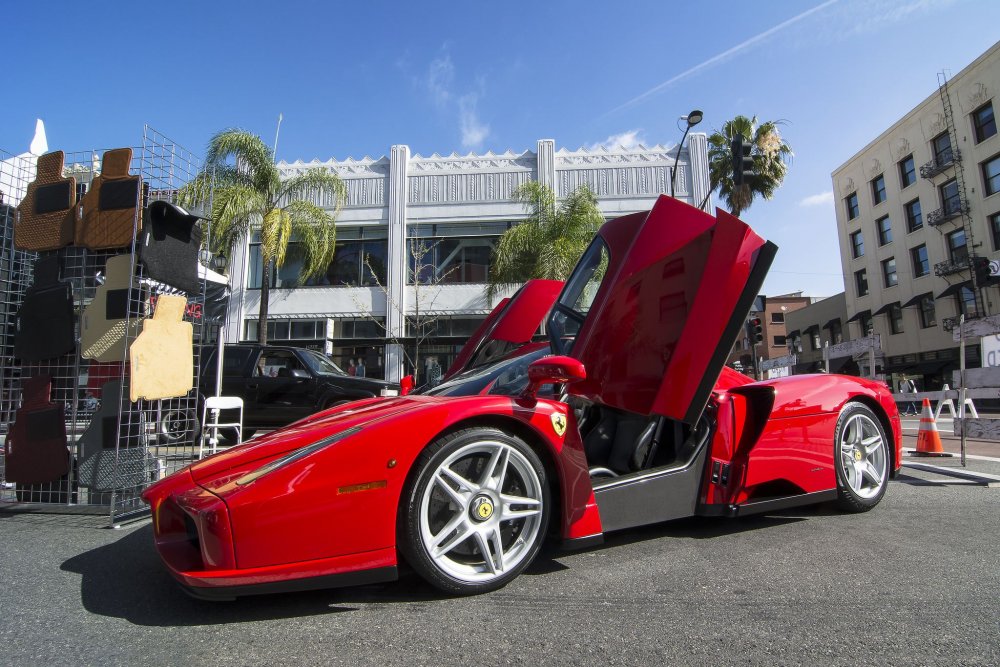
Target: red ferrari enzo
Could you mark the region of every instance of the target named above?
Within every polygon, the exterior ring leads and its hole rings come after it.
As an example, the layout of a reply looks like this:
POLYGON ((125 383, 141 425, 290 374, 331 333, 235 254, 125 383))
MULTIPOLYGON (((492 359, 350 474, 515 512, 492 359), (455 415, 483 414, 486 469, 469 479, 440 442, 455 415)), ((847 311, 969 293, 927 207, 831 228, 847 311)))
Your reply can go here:
POLYGON ((555 538, 571 548, 599 543, 605 532, 696 515, 739 516, 830 500, 855 513, 878 504, 901 462, 901 428, 896 406, 884 384, 847 376, 807 375, 756 382, 723 366, 777 249, 736 218, 720 211, 717 218, 663 195, 651 211, 606 222, 566 282, 532 281, 487 320, 450 370, 449 386, 436 393, 363 400, 332 408, 194 464, 151 486, 143 495, 152 510, 156 546, 171 574, 194 596, 217 599, 272 592, 394 580, 401 558, 438 589, 455 594, 479 593, 504 586, 530 564, 545 539, 555 538), (526 344, 547 312, 548 349, 526 344))

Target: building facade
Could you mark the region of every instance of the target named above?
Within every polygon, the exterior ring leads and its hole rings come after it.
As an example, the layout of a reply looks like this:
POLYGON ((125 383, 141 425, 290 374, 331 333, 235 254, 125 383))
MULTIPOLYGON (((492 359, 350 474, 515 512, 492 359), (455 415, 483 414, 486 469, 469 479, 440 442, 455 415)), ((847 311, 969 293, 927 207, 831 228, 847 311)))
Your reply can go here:
POLYGON ((744 373, 752 375, 755 354, 758 361, 774 359, 788 354, 786 316, 791 313, 807 306, 813 300, 797 292, 783 295, 765 296, 764 311, 754 314, 761 319, 761 331, 762 341, 754 347, 751 342, 749 332, 745 329, 734 347, 727 364, 744 373))
MULTIPOLYGON (((826 371, 823 348, 852 340, 849 335, 846 294, 840 293, 831 297, 815 301, 807 306, 790 313, 786 319, 788 354, 796 356, 796 365, 790 369, 792 374, 810 373, 826 371)), ((829 372, 856 375, 860 374, 860 366, 852 356, 835 357, 830 360, 829 372)))
MULTIPOLYGON (((950 79, 939 78, 940 88, 832 173, 849 326, 851 339, 873 331, 881 334, 886 377, 894 382, 901 375, 923 378, 922 387, 937 387, 958 367, 958 351, 950 333, 960 315, 972 318, 1000 312, 1000 289, 984 285, 987 261, 1000 257, 1000 144, 994 112, 1000 81, 1000 42, 950 79), (977 278, 975 266, 983 267, 977 278)), ((970 347, 970 366, 979 365, 977 348, 970 347)))
MULTIPOLYGON (((387 157, 278 164, 283 179, 320 166, 337 174, 347 185, 347 202, 337 218, 337 252, 326 273, 299 286, 296 281, 300 265, 293 242, 283 267, 272 272, 269 305, 269 341, 322 349, 344 368, 360 361, 367 375, 395 379, 414 371, 419 379, 449 366, 456 353, 493 307, 484 297, 492 249, 504 231, 526 218, 525 207, 511 198, 516 187, 532 179, 549 186, 561 199, 583 184, 591 188, 606 219, 650 209, 659 194, 671 192, 671 177, 678 198, 698 206, 709 193, 707 136, 693 132, 684 147, 556 150, 553 139, 538 140, 535 151, 421 157, 411 154, 406 145, 393 145, 387 157), (419 340, 420 368, 412 368, 413 350, 419 340)), ((256 340, 262 268, 257 238, 251 237, 231 260, 233 297, 226 329, 227 341, 256 340)), ((317 192, 313 201, 326 208, 333 208, 329 193, 317 192)))

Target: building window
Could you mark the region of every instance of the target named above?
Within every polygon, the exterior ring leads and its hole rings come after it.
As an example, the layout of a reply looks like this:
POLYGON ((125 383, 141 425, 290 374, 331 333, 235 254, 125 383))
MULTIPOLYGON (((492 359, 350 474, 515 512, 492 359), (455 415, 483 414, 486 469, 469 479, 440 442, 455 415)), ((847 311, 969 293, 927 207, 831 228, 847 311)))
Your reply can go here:
POLYGON ((939 190, 942 204, 942 208, 945 214, 949 214, 956 213, 961 211, 961 200, 958 185, 956 179, 953 179, 940 186, 939 190))
MULTIPOLYGON (((320 320, 268 320, 267 329, 269 342, 280 341, 318 341, 326 339, 326 319, 320 320)), ((244 321, 244 341, 258 341, 259 319, 249 319, 244 321)))
MULTIPOLYGON (((288 289, 303 286, 348 286, 386 284, 386 272, 388 247, 386 239, 363 240, 336 242, 334 257, 326 271, 303 281, 298 280, 304 264, 304 255, 298 242, 294 240, 288 244, 284 265, 271 268, 270 288, 288 289)), ((263 264, 260 248, 260 234, 256 231, 251 238, 249 255, 248 288, 260 289, 263 271, 263 264)))
POLYGON ((848 220, 852 220, 858 217, 859 213, 859 206, 857 194, 858 193, 854 192, 845 198, 845 202, 848 220))
POLYGON ((913 155, 911 154, 899 162, 899 166, 901 189, 904 189, 916 182, 917 178, 913 155))
POLYGON ((822 345, 820 333, 819 334, 818 330, 813 332, 810 336, 811 350, 822 350, 822 345))
POLYGON ((1000 213, 995 213, 988 218, 989 226, 991 234, 994 250, 1000 250, 1000 213))
POLYGON ((997 130, 992 103, 989 102, 980 107, 972 113, 973 122, 977 144, 996 134, 997 130))
POLYGON ((779 324, 784 323, 784 312, 771 312, 771 323, 779 324))
POLYGON ((829 323, 830 339, 833 344, 838 344, 843 342, 843 331, 841 321, 838 317, 829 323))
POLYGON ((982 164, 982 169, 985 193, 986 197, 1000 192, 1000 154, 990 160, 982 164))
POLYGON ((886 192, 884 176, 881 174, 871 181, 873 201, 873 205, 877 205, 885 201, 886 197, 886 192))
POLYGON ((932 140, 932 149, 934 154, 935 162, 940 165, 952 162, 952 149, 950 137, 947 131, 937 136, 932 140))
POLYGON ((904 205, 908 232, 912 232, 923 227, 921 206, 918 198, 904 205))
POLYGON ((891 307, 887 313, 889 321, 891 334, 898 334, 903 333, 903 322, 902 309, 900 304, 896 303, 891 307))
POLYGON ((409 242, 409 284, 414 284, 414 276, 418 275, 419 281, 424 284, 451 283, 483 283, 487 282, 491 256, 500 236, 475 236, 477 237, 411 238, 409 242))
POLYGON ((928 328, 936 326, 935 304, 934 299, 930 296, 925 296, 920 300, 919 305, 920 320, 922 328, 928 328))
POLYGON ((958 314, 964 314, 967 319, 973 318, 978 316, 977 311, 975 294, 972 287, 962 286, 956 296, 958 303, 958 314))
POLYGON ((872 316, 871 316, 870 312, 865 312, 859 319, 859 325, 861 328, 861 336, 868 336, 873 330, 872 316))
POLYGON ((896 268, 896 262, 894 258, 890 258, 881 262, 885 288, 896 286, 898 284, 898 280, 896 268))
POLYGON ((876 221, 876 227, 880 246, 884 246, 892 241, 891 222, 889 216, 884 216, 876 221))
POLYGON ((850 234, 852 253, 853 258, 858 258, 864 256, 864 241, 862 232, 859 230, 850 234))
POLYGON ((967 242, 964 230, 959 229, 946 235, 947 245, 951 261, 955 263, 960 263, 968 261, 968 249, 967 242))
POLYGON ((910 250, 913 267, 913 274, 915 278, 925 276, 930 272, 928 255, 926 245, 922 244, 910 250))
POLYGON ((869 293, 866 269, 861 269, 855 272, 855 280, 857 295, 859 297, 865 296, 869 293))
POLYGON ((782 335, 774 335, 773 338, 773 346, 778 347, 785 347, 787 343, 786 342, 786 336, 782 335))

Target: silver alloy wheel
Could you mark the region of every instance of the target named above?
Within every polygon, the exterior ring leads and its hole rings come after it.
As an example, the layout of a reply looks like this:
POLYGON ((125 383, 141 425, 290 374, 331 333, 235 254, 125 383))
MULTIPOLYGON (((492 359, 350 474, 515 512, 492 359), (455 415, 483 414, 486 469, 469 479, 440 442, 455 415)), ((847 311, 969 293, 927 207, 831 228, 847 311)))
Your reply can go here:
POLYGON ((840 447, 840 463, 844 478, 854 494, 863 499, 871 499, 878 494, 886 482, 887 466, 887 453, 881 430, 869 415, 864 413, 857 413, 851 416, 841 432, 840 447))
POLYGON ((508 443, 484 439, 459 448, 438 465, 420 495, 419 528, 422 547, 438 569, 452 578, 468 583, 484 583, 501 577, 515 568, 532 553, 540 532, 543 507, 543 488, 535 469, 524 455, 508 443))

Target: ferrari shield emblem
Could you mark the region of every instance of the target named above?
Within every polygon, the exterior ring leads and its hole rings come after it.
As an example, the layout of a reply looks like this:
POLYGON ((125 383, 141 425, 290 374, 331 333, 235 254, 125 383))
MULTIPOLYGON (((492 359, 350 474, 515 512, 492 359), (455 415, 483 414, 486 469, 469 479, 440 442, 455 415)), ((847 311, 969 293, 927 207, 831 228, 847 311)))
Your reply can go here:
POLYGON ((553 428, 557 435, 561 437, 566 432, 567 422, 565 415, 558 413, 553 413, 551 417, 553 428))

